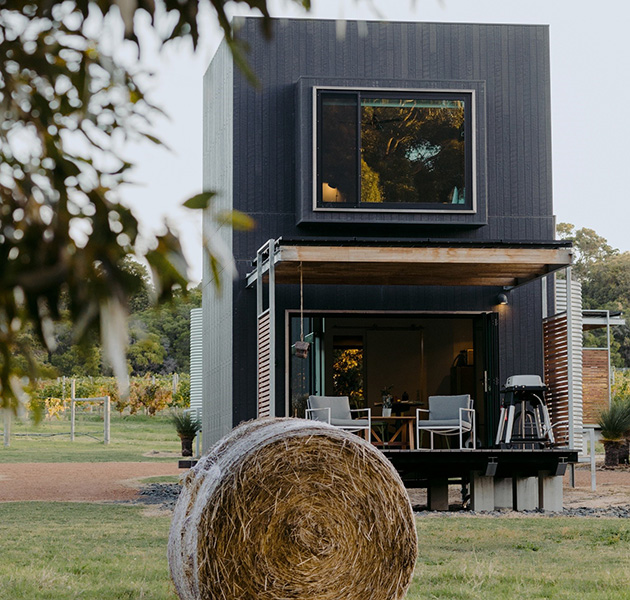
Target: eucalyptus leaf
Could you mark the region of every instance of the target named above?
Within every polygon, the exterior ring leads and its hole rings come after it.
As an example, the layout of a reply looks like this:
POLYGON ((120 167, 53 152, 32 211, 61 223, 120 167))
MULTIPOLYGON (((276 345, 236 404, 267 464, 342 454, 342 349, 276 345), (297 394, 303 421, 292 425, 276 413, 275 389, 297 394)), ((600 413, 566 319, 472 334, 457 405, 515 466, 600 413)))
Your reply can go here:
POLYGON ((217 193, 211 191, 207 191, 196 195, 190 198, 182 204, 183 206, 190 209, 205 209, 209 207, 210 201, 217 193))
POLYGON ((246 231, 255 228, 255 222, 253 218, 243 212, 236 210, 232 210, 230 211, 222 211, 217 214, 215 218, 217 223, 231 226, 234 230, 242 230, 246 231))

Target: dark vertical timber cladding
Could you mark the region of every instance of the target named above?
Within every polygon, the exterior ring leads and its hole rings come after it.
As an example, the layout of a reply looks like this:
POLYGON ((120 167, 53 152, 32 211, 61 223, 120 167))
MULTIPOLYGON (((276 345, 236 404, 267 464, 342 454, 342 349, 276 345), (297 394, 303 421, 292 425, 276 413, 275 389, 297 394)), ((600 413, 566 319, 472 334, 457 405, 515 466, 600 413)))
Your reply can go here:
POLYGON ((542 374, 543 366, 541 290, 539 281, 508 292, 508 305, 497 307, 499 314, 500 370, 499 375, 501 386, 507 377, 518 374, 542 374))
POLYGON ((250 290, 243 289, 242 281, 248 270, 242 261, 239 265, 239 278, 233 283, 234 311, 233 368, 233 418, 234 424, 256 417, 256 383, 257 367, 256 312, 256 295, 250 290))
MULTIPOLYGON (((235 68, 234 84, 234 153, 233 186, 234 207, 253 216, 258 225, 252 233, 234 235, 234 252, 240 276, 234 283, 234 423, 255 416, 255 292, 244 288, 244 276, 249 270, 257 248, 270 238, 356 236, 407 237, 501 241, 545 241, 553 239, 551 176, 548 31, 546 26, 397 23, 347 23, 345 39, 337 39, 335 21, 293 20, 275 22, 272 40, 264 40, 257 19, 245 19, 239 35, 250 44, 249 60, 261 83, 254 89, 235 68), (296 223, 296 204, 302 184, 296 177, 296 156, 306 150, 299 145, 312 129, 312 121, 300 121, 296 112, 296 83, 303 77, 336 78, 335 85, 362 79, 374 87, 408 81, 474 80, 484 82, 485 123, 480 131, 486 151, 487 225, 472 227, 423 224, 405 224, 405 214, 388 217, 378 224, 363 222, 355 215, 347 215, 336 224, 318 223, 301 228, 296 223), (368 35, 362 35, 358 28, 365 27, 368 35)), ((371 286, 335 288, 322 286, 308 289, 305 293, 305 308, 363 310, 450 310, 493 311, 498 288, 392 288, 371 286)), ((501 378, 520 372, 542 372, 539 284, 530 284, 511 293, 508 310, 500 313, 501 378)), ((284 310, 300 306, 297 286, 277 286, 276 379, 278 410, 284 406, 284 310)), ((449 221, 457 223, 456 214, 449 221)))

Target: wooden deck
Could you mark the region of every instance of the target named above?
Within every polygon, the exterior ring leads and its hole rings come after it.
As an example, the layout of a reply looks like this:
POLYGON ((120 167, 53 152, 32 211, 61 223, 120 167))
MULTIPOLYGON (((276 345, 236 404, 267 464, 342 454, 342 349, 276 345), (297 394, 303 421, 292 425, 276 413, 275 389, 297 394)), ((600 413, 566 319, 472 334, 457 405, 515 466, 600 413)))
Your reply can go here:
POLYGON ((543 471, 553 476, 563 476, 568 464, 577 462, 577 451, 565 449, 523 450, 518 449, 436 450, 398 450, 384 449, 383 453, 397 470, 407 488, 426 487, 431 480, 441 479, 468 481, 475 473, 485 477, 506 478, 515 478, 536 477, 543 471))

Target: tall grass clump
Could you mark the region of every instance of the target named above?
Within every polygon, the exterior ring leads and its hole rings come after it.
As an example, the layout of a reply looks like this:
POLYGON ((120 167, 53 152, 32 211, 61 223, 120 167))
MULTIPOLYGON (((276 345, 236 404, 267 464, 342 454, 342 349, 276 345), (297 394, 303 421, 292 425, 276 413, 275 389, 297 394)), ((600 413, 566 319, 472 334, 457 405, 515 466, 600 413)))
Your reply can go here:
POLYGON ((630 400, 627 398, 616 398, 608 409, 601 411, 598 421, 601 430, 602 440, 605 450, 605 466, 613 467, 618 466, 622 462, 627 462, 628 450, 628 443, 627 438, 630 433, 630 400))

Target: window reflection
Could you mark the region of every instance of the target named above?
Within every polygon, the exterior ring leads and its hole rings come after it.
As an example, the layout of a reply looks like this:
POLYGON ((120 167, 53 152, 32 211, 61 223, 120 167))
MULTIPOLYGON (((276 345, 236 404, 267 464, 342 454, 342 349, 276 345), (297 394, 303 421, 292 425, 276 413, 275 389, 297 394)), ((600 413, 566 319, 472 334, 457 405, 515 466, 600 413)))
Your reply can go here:
POLYGON ((357 130, 358 124, 357 99, 355 94, 339 93, 328 93, 322 96, 321 107, 320 164, 322 201, 326 203, 356 203, 358 198, 357 189, 357 153, 357 130))
POLYGON ((326 205, 364 206, 385 205, 440 205, 446 208, 462 208, 471 204, 467 196, 467 148, 466 129, 471 126, 467 121, 467 103, 465 94, 437 93, 416 93, 411 97, 402 97, 395 92, 377 96, 364 92, 331 92, 323 90, 319 92, 319 151, 318 155, 320 202, 326 205))
POLYGON ((361 134, 362 180, 361 202, 465 204, 465 168, 464 101, 392 99, 362 99, 361 114, 361 134))

